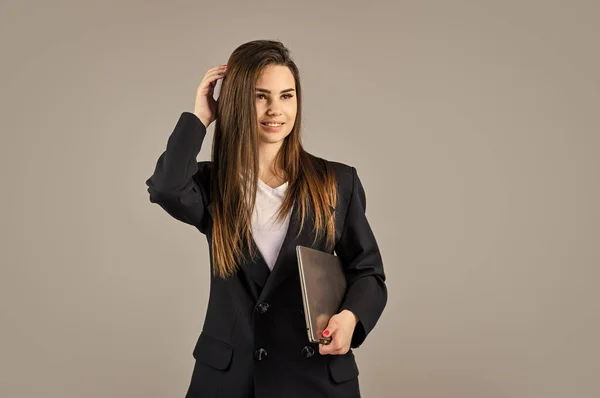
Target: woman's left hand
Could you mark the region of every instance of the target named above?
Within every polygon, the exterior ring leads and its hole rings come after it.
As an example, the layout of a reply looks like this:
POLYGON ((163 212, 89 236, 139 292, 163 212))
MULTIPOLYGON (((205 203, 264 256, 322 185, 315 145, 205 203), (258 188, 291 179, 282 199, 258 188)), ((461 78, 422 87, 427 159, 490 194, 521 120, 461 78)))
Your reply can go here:
POLYGON ((331 336, 331 341, 328 345, 319 344, 319 351, 321 355, 331 354, 334 355, 341 355, 345 354, 349 351, 354 330, 358 320, 354 313, 348 310, 344 310, 330 318, 327 328, 323 332, 323 336, 327 337, 331 336))

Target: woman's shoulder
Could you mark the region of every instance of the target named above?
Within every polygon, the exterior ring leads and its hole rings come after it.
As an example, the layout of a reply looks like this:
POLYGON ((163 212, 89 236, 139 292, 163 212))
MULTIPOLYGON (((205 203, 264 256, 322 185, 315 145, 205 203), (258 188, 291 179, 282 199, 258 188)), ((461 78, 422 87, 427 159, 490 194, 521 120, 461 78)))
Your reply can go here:
POLYGON ((316 162, 322 167, 326 167, 333 171, 338 185, 342 190, 352 190, 354 182, 355 167, 350 164, 338 161, 332 159, 328 159, 311 154, 310 155, 314 162, 316 162))
POLYGON ((333 172, 336 182, 339 198, 348 205, 352 202, 353 198, 357 198, 357 199, 364 209, 366 205, 366 193, 358 174, 356 167, 350 164, 334 160, 311 155, 313 160, 324 166, 333 172))

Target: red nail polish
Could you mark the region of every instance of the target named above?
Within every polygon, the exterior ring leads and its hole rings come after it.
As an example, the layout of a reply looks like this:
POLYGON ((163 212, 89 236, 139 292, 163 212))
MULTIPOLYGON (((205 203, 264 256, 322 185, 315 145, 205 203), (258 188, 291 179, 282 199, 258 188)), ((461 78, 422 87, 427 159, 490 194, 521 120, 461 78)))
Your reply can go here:
POLYGON ((327 330, 326 329, 323 333, 323 334, 325 337, 329 336, 330 332, 327 330))

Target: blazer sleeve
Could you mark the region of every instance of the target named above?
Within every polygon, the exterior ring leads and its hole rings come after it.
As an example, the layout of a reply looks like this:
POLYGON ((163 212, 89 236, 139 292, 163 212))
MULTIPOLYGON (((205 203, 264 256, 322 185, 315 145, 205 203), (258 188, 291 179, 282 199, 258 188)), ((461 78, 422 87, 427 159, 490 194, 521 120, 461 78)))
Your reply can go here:
POLYGON ((348 309, 357 316, 358 320, 352 339, 351 347, 356 348, 362 344, 379 319, 387 302, 387 289, 385 283, 386 278, 381 254, 375 237, 366 217, 366 196, 365 191, 355 168, 351 167, 353 186, 342 233, 335 250, 344 265, 348 283, 348 288, 340 310, 348 309))
POLYGON ((199 227, 203 223, 206 211, 198 174, 199 167, 196 159, 199 153, 206 134, 206 128, 195 114, 183 111, 167 142, 166 150, 159 157, 154 172, 146 181, 150 202, 158 204, 170 215, 182 222, 199 227))

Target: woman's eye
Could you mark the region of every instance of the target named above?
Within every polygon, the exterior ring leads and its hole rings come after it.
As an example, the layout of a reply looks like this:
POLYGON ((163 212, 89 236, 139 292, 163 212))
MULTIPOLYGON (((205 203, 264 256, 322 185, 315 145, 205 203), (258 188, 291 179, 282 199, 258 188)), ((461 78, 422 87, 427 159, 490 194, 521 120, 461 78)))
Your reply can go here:
MULTIPOLYGON (((288 99, 293 97, 293 95, 289 94, 284 94, 283 96, 282 94, 282 98, 288 99)), ((265 98, 267 97, 263 94, 258 94, 257 97, 259 99, 263 99, 264 96, 265 98)))

